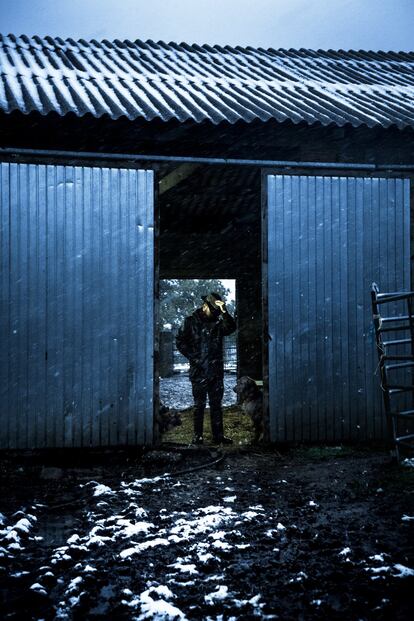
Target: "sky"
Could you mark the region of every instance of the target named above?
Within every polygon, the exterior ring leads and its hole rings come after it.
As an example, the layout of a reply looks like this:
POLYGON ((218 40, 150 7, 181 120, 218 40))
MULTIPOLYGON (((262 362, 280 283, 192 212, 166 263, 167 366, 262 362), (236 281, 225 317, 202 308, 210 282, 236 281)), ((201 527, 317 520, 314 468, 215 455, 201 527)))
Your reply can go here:
POLYGON ((414 0, 0 0, 0 33, 5 34, 71 37, 75 39, 147 39, 204 44, 236 45, 272 48, 355 49, 413 51, 414 0))

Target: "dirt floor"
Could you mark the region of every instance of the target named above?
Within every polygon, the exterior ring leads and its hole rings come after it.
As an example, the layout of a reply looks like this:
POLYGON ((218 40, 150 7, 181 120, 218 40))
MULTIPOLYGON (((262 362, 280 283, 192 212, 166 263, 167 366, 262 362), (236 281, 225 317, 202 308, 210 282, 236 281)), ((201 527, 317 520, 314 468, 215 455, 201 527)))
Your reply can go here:
POLYGON ((414 467, 393 465, 383 450, 343 447, 317 447, 282 450, 245 447, 238 442, 228 449, 198 448, 168 444, 155 451, 104 451, 91 453, 65 452, 29 455, 3 455, 0 476, 2 485, 0 547, 2 619, 201 619, 206 620, 293 619, 363 620, 368 619, 412 619, 414 592, 414 467))

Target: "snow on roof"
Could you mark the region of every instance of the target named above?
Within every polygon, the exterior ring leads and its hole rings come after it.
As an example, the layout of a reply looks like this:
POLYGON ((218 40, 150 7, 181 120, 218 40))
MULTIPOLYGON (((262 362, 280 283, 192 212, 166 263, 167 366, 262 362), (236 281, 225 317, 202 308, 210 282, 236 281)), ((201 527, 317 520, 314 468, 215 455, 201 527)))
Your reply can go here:
POLYGON ((389 127, 395 125, 401 128, 414 125, 414 53, 352 50, 266 49, 261 48, 178 44, 148 41, 91 41, 55 38, 0 35, 0 109, 7 113, 18 111, 27 114, 31 112, 85 115, 136 118, 203 122, 208 120, 212 123, 277 119, 280 123, 285 121, 342 125, 346 124, 389 127))

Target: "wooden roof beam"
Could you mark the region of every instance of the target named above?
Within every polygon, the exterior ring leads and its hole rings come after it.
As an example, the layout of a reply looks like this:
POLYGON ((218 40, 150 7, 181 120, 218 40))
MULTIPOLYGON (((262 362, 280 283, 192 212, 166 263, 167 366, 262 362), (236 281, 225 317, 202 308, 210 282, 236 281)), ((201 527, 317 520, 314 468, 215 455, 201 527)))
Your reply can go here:
POLYGON ((197 164, 188 164, 186 163, 179 166, 160 180, 159 183, 159 195, 163 194, 174 187, 179 183, 190 176, 201 165, 197 164))

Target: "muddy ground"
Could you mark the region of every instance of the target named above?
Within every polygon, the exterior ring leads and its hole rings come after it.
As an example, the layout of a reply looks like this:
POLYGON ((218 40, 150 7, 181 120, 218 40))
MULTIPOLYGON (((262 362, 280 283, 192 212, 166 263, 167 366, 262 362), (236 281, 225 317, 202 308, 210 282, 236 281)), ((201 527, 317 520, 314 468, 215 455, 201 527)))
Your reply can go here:
POLYGON ((294 619, 364 620, 369 619, 412 619, 414 600, 414 468, 394 466, 385 451, 342 447, 295 449, 281 451, 234 447, 223 450, 165 445, 162 450, 145 452, 50 453, 25 456, 3 455, 1 472, 3 524, 0 537, 2 613, 4 619, 201 619, 205 620, 294 619), (207 467, 191 472, 181 472, 209 463, 207 467), (165 471, 173 474, 159 478, 165 471))

